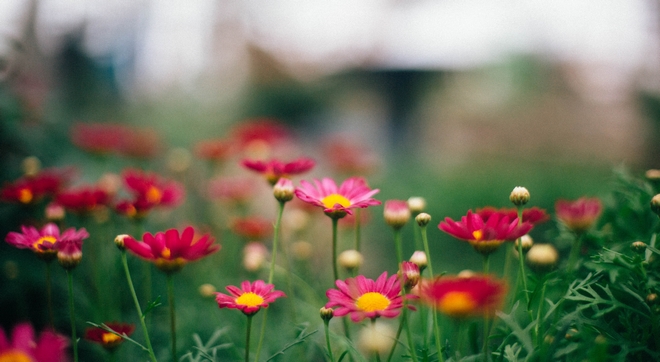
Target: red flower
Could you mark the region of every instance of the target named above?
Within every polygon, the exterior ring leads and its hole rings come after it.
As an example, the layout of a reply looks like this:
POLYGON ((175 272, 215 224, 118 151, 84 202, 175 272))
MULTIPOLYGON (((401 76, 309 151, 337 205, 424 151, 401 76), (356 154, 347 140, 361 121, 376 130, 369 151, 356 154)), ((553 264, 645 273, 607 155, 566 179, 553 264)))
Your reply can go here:
POLYGON ((290 138, 290 133, 287 127, 281 123, 273 119, 263 118, 257 118, 255 119, 246 120, 234 127, 231 132, 231 138, 235 140, 240 148, 244 148, 256 142, 263 143, 271 147, 277 143, 284 141, 290 138))
POLYGON ((40 257, 46 260, 53 260, 57 254, 58 249, 56 245, 58 241, 65 240, 72 240, 83 239, 90 236, 84 228, 77 231, 73 228, 70 228, 61 233, 57 225, 53 223, 47 223, 40 231, 32 226, 21 226, 22 233, 14 232, 10 232, 6 238, 6 242, 20 249, 30 249, 40 257))
POLYGON ((153 157, 157 152, 159 148, 159 138, 154 130, 146 128, 138 128, 120 124, 112 123, 77 123, 72 126, 70 133, 72 143, 81 149, 92 153, 105 154, 119 154, 127 156, 145 158, 153 157))
POLYGON ((196 260, 215 252, 220 249, 220 245, 214 244, 214 239, 208 233, 197 239, 193 228, 189 226, 184 229, 180 237, 177 229, 170 229, 164 232, 159 232, 154 235, 146 232, 143 236, 143 241, 138 241, 131 237, 124 238, 124 246, 133 253, 146 260, 154 262, 157 267, 165 272, 174 272, 180 270, 187 262, 196 260))
POLYGON ((273 284, 266 284, 263 280, 258 280, 251 284, 249 281, 242 282, 240 289, 234 286, 227 286, 226 289, 231 295, 216 293, 216 298, 219 308, 232 308, 241 310, 245 315, 250 316, 255 314, 262 308, 266 308, 269 304, 273 302, 278 298, 286 296, 284 292, 275 290, 273 284))
POLYGON ((314 167, 315 163, 312 159, 306 158, 300 158, 291 162, 287 163, 274 159, 269 161, 249 160, 243 160, 242 165, 247 168, 265 175, 268 182, 273 186, 280 178, 303 173, 308 171, 314 167))
MULTIPOLYGON (((531 207, 523 210, 522 219, 523 222, 528 222, 535 225, 548 221, 550 219, 550 215, 543 209, 536 207, 531 207)), ((476 213, 480 215, 482 219, 487 220, 492 214, 497 213, 503 214, 509 217, 511 220, 517 218, 518 214, 516 208, 505 208, 497 209, 493 207, 485 207, 477 210, 476 209, 476 213)))
POLYGON ((197 142, 194 148, 194 152, 197 157, 201 159, 212 161, 223 161, 230 157, 234 150, 234 145, 229 141, 224 140, 220 139, 210 139, 208 140, 204 140, 197 142))
POLYGON ((347 214, 352 214, 351 209, 356 208, 364 208, 374 205, 380 205, 381 202, 372 198, 372 196, 380 191, 377 189, 370 189, 363 178, 353 177, 344 181, 339 188, 333 180, 329 178, 325 178, 321 180, 314 179, 314 185, 306 181, 301 181, 301 186, 295 190, 296 196, 303 201, 318 206, 323 207, 325 214, 333 218, 339 218, 343 217, 347 214))
POLYGON ((382 316, 388 318, 393 318, 399 315, 400 311, 403 306, 403 298, 401 295, 401 288, 398 275, 393 275, 387 278, 387 272, 383 272, 376 281, 372 280, 360 275, 355 278, 349 278, 344 281, 340 280, 336 280, 335 284, 338 289, 330 289, 325 292, 329 300, 324 307, 328 308, 337 307, 334 311, 334 316, 343 316, 349 314, 352 321, 359 322, 365 318, 373 319, 382 316))
MULTIPOLYGON (((98 343, 107 350, 113 350, 119 346, 125 339, 100 327, 91 327, 86 329, 84 338, 92 342, 98 343)), ((131 324, 112 322, 104 324, 108 327, 120 335, 129 336, 133 333, 135 326, 131 324)))
POLYGON ((0 191, 0 198, 5 201, 12 202, 17 202, 23 204, 33 204, 41 200, 42 198, 52 196, 59 192, 62 187, 69 181, 72 176, 72 169, 59 170, 53 169, 46 169, 33 176, 25 176, 20 178, 12 183, 5 184, 0 191))
POLYGON ((109 205, 111 197, 106 191, 98 187, 83 187, 77 189, 64 191, 58 194, 56 198, 56 203, 75 213, 79 213, 84 214, 89 213, 95 210, 99 207, 109 205))
POLYGON ((485 220, 478 214, 474 213, 470 210, 467 215, 462 217, 460 222, 454 221, 448 217, 438 225, 439 229, 459 239, 467 241, 479 252, 485 255, 489 254, 496 250, 503 242, 515 240, 528 232, 532 229, 533 223, 525 222, 518 224, 518 219, 510 219, 508 215, 497 212, 492 214, 485 220))
POLYGON ((22 323, 15 326, 12 332, 10 341, 4 331, 0 328, 0 361, 7 362, 63 362, 67 360, 65 350, 68 344, 67 339, 60 335, 50 331, 44 331, 36 340, 34 330, 30 324, 22 323))
POLYGON ((159 206, 174 207, 179 205, 183 200, 185 194, 183 186, 177 182, 160 178, 156 173, 144 172, 134 169, 128 169, 123 174, 124 182, 127 187, 134 195, 133 201, 122 201, 116 207, 117 211, 130 217, 144 217, 153 208, 159 206))
POLYGON ((262 240, 272 234, 273 230, 273 225, 271 220, 256 216, 250 216, 252 217, 238 218, 233 221, 231 225, 231 230, 236 234, 252 241, 262 240))
POLYGON ((567 228, 576 233, 581 233, 586 231, 591 228, 602 212, 602 202, 597 198, 590 198, 582 197, 574 201, 558 200, 555 204, 555 209, 557 217, 567 228))
POLYGON ((469 278, 451 277, 441 277, 430 280, 424 280, 420 285, 419 292, 422 301, 432 306, 443 313, 453 317, 464 317, 476 315, 481 315, 492 316, 495 310, 500 307, 506 292, 505 282, 488 276, 477 276, 467 277, 469 278))

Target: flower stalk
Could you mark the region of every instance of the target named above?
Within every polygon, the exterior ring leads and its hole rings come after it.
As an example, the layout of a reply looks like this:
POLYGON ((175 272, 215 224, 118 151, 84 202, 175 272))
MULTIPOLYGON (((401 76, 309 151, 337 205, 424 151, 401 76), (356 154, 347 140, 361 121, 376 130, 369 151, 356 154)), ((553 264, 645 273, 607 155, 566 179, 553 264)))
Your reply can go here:
POLYGON ((76 333, 75 312, 74 302, 73 285, 72 271, 68 269, 66 270, 68 283, 69 305, 70 321, 72 333, 72 343, 74 358, 74 362, 78 362, 78 341, 76 333))

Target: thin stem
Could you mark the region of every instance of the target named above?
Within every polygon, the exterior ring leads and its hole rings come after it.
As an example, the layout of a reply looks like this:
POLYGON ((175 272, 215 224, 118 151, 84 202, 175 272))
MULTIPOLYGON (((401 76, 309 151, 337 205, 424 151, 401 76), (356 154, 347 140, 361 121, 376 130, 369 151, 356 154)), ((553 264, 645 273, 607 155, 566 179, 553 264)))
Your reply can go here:
POLYGON ((332 218, 332 254, 333 276, 333 283, 334 285, 334 281, 339 280, 338 272, 337 257, 337 230, 338 220, 340 220, 336 218, 332 218))
POLYGON ((168 297, 168 301, 170 308, 170 318, 171 340, 171 345, 172 361, 177 361, 176 334, 176 319, 175 308, 174 291, 172 279, 172 275, 168 273, 166 277, 167 281, 168 297))
POLYGON ((329 328, 329 320, 325 319, 324 320, 324 327, 326 343, 330 360, 331 362, 335 362, 332 350, 330 341, 329 328))
POLYGON ((539 303, 537 313, 536 319, 537 323, 535 327, 536 343, 537 346, 540 346, 541 342, 541 335, 540 331, 541 319, 544 302, 546 288, 547 282, 546 284, 547 279, 544 275, 542 282, 542 286, 539 303))
POLYGON ((49 326, 54 329, 54 311, 53 307, 52 288, 51 265, 51 261, 46 261, 46 277, 47 299, 49 319, 49 326))
MULTIPOLYGON (((249 362, 250 346, 250 336, 251 332, 252 320, 253 315, 248 315, 247 318, 246 342, 245 351, 245 362, 249 362)), ((258 361, 258 355, 255 359, 255 362, 258 361)))
MULTIPOLYGON (((527 307, 526 308, 531 317, 530 302, 530 297, 527 282, 526 274, 524 264, 524 256, 522 246, 522 241, 520 237, 517 240, 518 248, 517 246, 519 265, 519 278, 522 282, 523 292, 524 293, 527 307)), ((522 225, 522 207, 518 207, 518 225, 522 225)))
POLYGON ((407 301, 404 294, 403 308, 402 315, 402 321, 405 325, 407 340, 412 359, 414 362, 418 362, 415 346, 413 342, 411 328, 410 330, 410 325, 408 322, 408 312, 407 301))
POLYGON ((265 335, 267 317, 268 311, 270 309, 265 308, 263 312, 263 318, 261 328, 260 335, 257 347, 255 362, 259 360, 260 355, 265 335))
POLYGON ((138 300, 130 274, 128 266, 126 254, 125 250, 122 250, 122 261, 126 278, 139 318, 143 332, 149 355, 152 362, 157 362, 150 340, 144 317, 138 300))
MULTIPOLYGON (((488 338, 490 333, 489 326, 489 316, 487 312, 484 317, 483 343, 482 349, 484 358, 484 362, 488 362, 488 338)), ((489 270, 489 254, 485 254, 483 260, 483 270, 484 274, 488 274, 489 270)))
POLYGON ((394 238, 397 256, 397 262, 399 266, 400 266, 403 260, 402 240, 401 235, 401 229, 399 228, 394 228, 394 238))
POLYGON ((398 344, 399 343, 397 343, 402 332, 404 327, 404 321, 401 317, 395 338, 392 346, 388 355, 387 362, 389 362, 392 358, 398 344))
POLYGON ((75 314, 74 302, 73 287, 73 281, 72 274, 71 270, 67 269, 68 288, 69 300, 69 304, 70 320, 72 332, 72 341, 74 358, 74 362, 78 362, 78 342, 76 333, 75 314))
POLYGON ((490 254, 487 254, 483 255, 483 272, 484 274, 488 274, 489 272, 489 258, 490 254))
MULTIPOLYGON (((437 318, 437 310, 434 308, 432 309, 433 319, 434 335, 438 358, 439 362, 444 362, 444 357, 442 351, 441 338, 440 331, 437 318)), ((429 249, 428 240, 426 229, 426 225, 420 227, 424 249, 427 259, 428 263, 427 267, 429 272, 429 279, 433 279, 434 275, 433 273, 431 257, 429 249)))
POLYGON ((360 251, 361 237, 361 210, 359 207, 355 212, 355 245, 354 249, 359 252, 360 251))
POLYGON ((575 271, 576 264, 579 256, 582 238, 582 234, 576 234, 575 239, 570 252, 567 270, 568 273, 571 273, 575 271))

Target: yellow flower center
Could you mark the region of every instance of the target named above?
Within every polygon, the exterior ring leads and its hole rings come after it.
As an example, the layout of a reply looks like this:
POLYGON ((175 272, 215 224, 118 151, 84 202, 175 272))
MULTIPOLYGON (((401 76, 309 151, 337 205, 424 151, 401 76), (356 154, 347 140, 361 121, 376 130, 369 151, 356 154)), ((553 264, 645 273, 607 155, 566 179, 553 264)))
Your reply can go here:
POLYGON ((33 195, 32 191, 28 188, 23 188, 18 191, 18 200, 22 203, 26 204, 31 202, 33 199, 33 195))
POLYGON ((259 295, 252 292, 248 292, 244 293, 235 300, 236 304, 252 307, 258 306, 264 303, 264 298, 259 295))
POLYGON ((169 248, 165 247, 164 247, 161 253, 161 256, 166 259, 170 259, 171 257, 171 250, 169 248))
POLYGON ((33 362, 33 360, 30 356, 25 353, 24 352, 12 349, 4 352, 0 354, 0 362, 33 362))
POLYGON ((452 316, 464 316, 471 313, 477 306, 477 302, 472 297, 470 293, 466 292, 453 291, 445 294, 438 304, 438 309, 445 314, 452 316))
POLYGON ((472 232, 472 234, 474 238, 474 240, 479 241, 482 239, 483 235, 483 231, 481 230, 476 230, 472 232))
POLYGON ((337 194, 330 194, 321 200, 325 207, 329 209, 333 208, 335 204, 339 204, 344 207, 347 207, 351 205, 351 202, 345 197, 341 195, 337 194))
POLYGON ((387 297, 380 293, 376 292, 368 292, 359 297, 356 301, 356 306, 360 309, 367 312, 381 311, 386 309, 390 305, 391 301, 387 297))
POLYGON ((160 202, 163 195, 162 191, 158 188, 154 186, 150 186, 146 193, 146 198, 148 202, 156 204, 160 202))
POLYGON ((103 333, 102 336, 102 340, 103 344, 112 344, 117 342, 121 340, 123 338, 113 333, 103 333))
POLYGON ((53 236, 47 235, 49 236, 43 236, 41 237, 36 241, 32 244, 33 249, 37 251, 41 251, 39 248, 39 246, 44 244, 46 242, 53 244, 58 240, 53 236))

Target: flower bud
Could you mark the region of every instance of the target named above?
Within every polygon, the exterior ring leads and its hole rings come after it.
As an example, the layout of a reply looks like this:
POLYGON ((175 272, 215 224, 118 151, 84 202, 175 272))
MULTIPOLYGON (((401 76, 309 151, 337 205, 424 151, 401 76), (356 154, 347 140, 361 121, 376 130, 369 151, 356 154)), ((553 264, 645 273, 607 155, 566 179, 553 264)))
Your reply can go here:
POLYGON ((51 202, 46 206, 45 210, 45 214, 46 218, 50 221, 60 221, 64 219, 66 214, 65 208, 61 205, 55 202, 51 202))
POLYGON ((289 179, 282 177, 276 183, 273 188, 273 194, 276 199, 281 202, 287 202, 292 200, 294 195, 294 189, 292 181, 289 179))
POLYGON ((420 269, 414 262, 405 261, 401 263, 399 272, 398 273, 403 279, 404 290, 408 291, 418 284, 420 277, 420 269))
POLYGON ((124 242, 125 238, 130 237, 129 235, 125 234, 121 234, 117 236, 116 237, 114 240, 115 245, 117 246, 119 250, 125 250, 125 247, 124 242))
POLYGON ((168 152, 166 161, 168 169, 176 173, 181 173, 187 170, 190 166, 192 162, 192 155, 190 151, 184 148, 175 148, 168 152))
POLYGON ((527 234, 525 235, 524 235, 520 238, 515 240, 514 245, 515 245, 515 249, 517 252, 518 248, 518 244, 520 240, 522 247, 522 249, 523 253, 527 252, 533 245, 533 239, 527 234))
POLYGON ((211 284, 206 283, 199 286, 198 290, 201 296, 206 298, 210 298, 215 296, 216 288, 211 284))
POLYGON ((386 223, 395 229, 399 229, 405 225, 411 217, 411 213, 409 209, 406 201, 398 200, 389 200, 385 202, 384 211, 384 216, 386 223))
POLYGON ((650 204, 653 212, 660 216, 660 194, 656 194, 652 199, 650 204))
POLYGON ((376 353, 381 354, 389 352, 390 349, 395 340, 395 331, 386 324, 377 322, 373 324, 369 323, 366 327, 361 328, 358 340, 358 346, 366 353, 370 355, 376 353))
POLYGON ((510 200, 513 204, 517 206, 521 206, 526 204, 528 203, 530 198, 530 194, 529 191, 524 187, 518 186, 513 189, 513 190, 510 195, 510 200))
POLYGON ((650 181, 660 181, 660 170, 656 169, 650 169, 645 172, 645 177, 650 181))
POLYGON ((57 257, 58 261, 63 268, 67 270, 71 270, 75 268, 81 261, 82 257, 82 240, 60 240, 58 247, 57 257))
POLYGON ((363 261, 363 257, 361 253, 356 250, 346 250, 339 254, 338 258, 338 262, 342 267, 348 271, 351 271, 358 268, 362 265, 363 261))
POLYGON ((651 293, 646 296, 645 300, 648 305, 654 305, 658 303, 659 299, 657 294, 655 293, 651 293))
POLYGON ((310 258, 313 252, 313 247, 309 242, 303 241, 299 241, 292 243, 291 248, 293 256, 298 260, 306 260, 310 258))
POLYGON ((263 266, 266 260, 268 254, 268 250, 266 248, 262 243, 258 242, 251 242, 246 244, 243 250, 243 265, 246 270, 252 272, 256 272, 260 270, 263 266))
POLYGON ((632 251, 638 254, 642 254, 646 251, 647 245, 647 244, 641 241, 636 241, 632 243, 630 247, 631 247, 632 251))
POLYGON ((458 279, 459 278, 471 278, 477 275, 474 271, 466 269, 461 271, 457 274, 458 279))
POLYGON ((531 269, 538 273, 545 273, 551 271, 557 264, 559 256, 555 247, 550 244, 534 244, 529 250, 526 255, 527 263, 531 269))
POLYGON ((420 213, 424 211, 426 207, 426 200, 422 197, 411 197, 407 200, 407 204, 409 209, 412 213, 416 214, 420 213))
POLYGON ((325 321, 328 321, 333 318, 334 314, 334 310, 332 308, 328 308, 322 307, 320 310, 320 314, 321 318, 325 321))
POLYGON ((420 251, 418 250, 413 253, 409 260, 411 262, 417 265, 420 271, 420 274, 428 265, 428 260, 425 252, 424 251, 420 251))
POLYGON ((22 163, 22 167, 24 175, 29 177, 33 177, 37 175, 40 171, 41 169, 41 163, 39 159, 34 156, 30 156, 23 159, 22 163))
POLYGON ((417 215, 415 219, 417 223, 420 227, 424 227, 425 226, 430 222, 431 218, 431 216, 427 213, 419 213, 421 214, 417 215))

